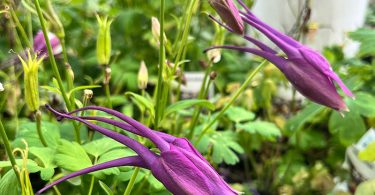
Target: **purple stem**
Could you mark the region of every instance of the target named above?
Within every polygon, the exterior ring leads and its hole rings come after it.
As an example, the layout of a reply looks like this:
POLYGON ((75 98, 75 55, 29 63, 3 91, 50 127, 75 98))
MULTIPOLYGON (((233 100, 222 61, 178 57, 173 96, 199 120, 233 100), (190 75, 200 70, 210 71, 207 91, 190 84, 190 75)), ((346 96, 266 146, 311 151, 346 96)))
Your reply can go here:
POLYGON ((62 118, 66 118, 74 120, 81 122, 85 124, 89 127, 101 133, 102 134, 107 136, 125 145, 130 148, 134 151, 140 156, 150 165, 157 157, 157 155, 141 144, 130 138, 126 136, 107 129, 94 124, 86 121, 78 117, 76 117, 69 115, 60 113, 53 109, 48 105, 45 107, 56 115, 62 117, 62 118))
POLYGON ((128 157, 125 157, 95 165, 72 173, 65 176, 49 184, 40 190, 36 193, 38 195, 52 187, 64 181, 74 177, 93 172, 109 168, 121 166, 133 166, 145 168, 148 168, 143 160, 143 159, 138 156, 132 156, 128 157))
POLYGON ((247 18, 253 21, 261 26, 262 26, 273 34, 281 38, 281 39, 294 47, 301 47, 302 45, 298 42, 290 37, 278 31, 273 28, 256 17, 253 13, 250 12, 246 13, 241 11, 239 12, 243 15, 242 19, 247 18))
MULTIPOLYGON (((263 43, 247 35, 244 35, 243 38, 249 41, 261 49, 267 52, 273 53, 276 54, 278 53, 263 43)), ((213 20, 215 22, 229 31, 233 33, 235 33, 230 27, 224 24, 217 19, 211 15, 209 15, 209 18, 213 20)))
POLYGON ((243 21, 244 21, 251 25, 268 37, 271 41, 275 43, 280 49, 284 51, 284 52, 288 57, 295 56, 299 54, 298 50, 294 47, 288 44, 282 39, 280 38, 276 35, 271 32, 266 28, 264 26, 257 23, 252 20, 248 19, 250 18, 243 17, 243 21))
MULTIPOLYGON (((144 136, 143 132, 142 132, 130 125, 124 122, 119 121, 103 117, 91 116, 81 116, 83 117, 79 117, 79 118, 87 120, 93 120, 102 122, 116 126, 124 130, 128 130, 130 132, 144 137, 144 136)), ((169 143, 173 142, 176 138, 176 137, 170 135, 165 133, 152 130, 156 135, 161 137, 161 138, 169 143)))
POLYGON ((81 108, 73 111, 68 114, 78 113, 77 112, 93 109, 91 110, 98 110, 112 115, 126 122, 137 129, 141 132, 142 132, 144 136, 151 140, 159 149, 161 152, 165 151, 169 151, 169 144, 161 138, 154 133, 151 129, 147 127, 135 120, 117 111, 109 109, 104 107, 94 106, 86 106, 88 107, 81 108))
POLYGON ((269 53, 261 50, 250 48, 235 46, 229 46, 223 45, 225 46, 214 46, 209 48, 204 51, 207 51, 213 49, 220 48, 236 50, 238 51, 250 53, 260 56, 266 59, 277 66, 279 69, 283 69, 284 68, 287 61, 283 58, 275 55, 276 54, 269 53))

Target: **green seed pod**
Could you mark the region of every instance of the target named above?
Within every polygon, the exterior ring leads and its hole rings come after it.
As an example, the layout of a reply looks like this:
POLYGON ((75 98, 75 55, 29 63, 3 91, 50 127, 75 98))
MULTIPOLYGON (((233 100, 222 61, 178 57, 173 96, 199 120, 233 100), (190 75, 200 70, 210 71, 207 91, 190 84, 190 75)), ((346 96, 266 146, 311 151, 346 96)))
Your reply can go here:
POLYGON ((113 20, 108 20, 108 17, 100 18, 97 14, 96 16, 98 21, 99 27, 98 35, 97 37, 96 50, 98 63, 101 65, 108 65, 110 60, 111 54, 111 45, 110 26, 113 20))
POLYGON ((43 59, 43 58, 38 59, 36 55, 31 55, 29 50, 27 59, 23 59, 19 56, 18 56, 22 64, 24 71, 24 91, 25 95, 26 103, 30 111, 35 111, 39 109, 39 93, 38 86, 39 88, 38 81, 38 69, 43 59))

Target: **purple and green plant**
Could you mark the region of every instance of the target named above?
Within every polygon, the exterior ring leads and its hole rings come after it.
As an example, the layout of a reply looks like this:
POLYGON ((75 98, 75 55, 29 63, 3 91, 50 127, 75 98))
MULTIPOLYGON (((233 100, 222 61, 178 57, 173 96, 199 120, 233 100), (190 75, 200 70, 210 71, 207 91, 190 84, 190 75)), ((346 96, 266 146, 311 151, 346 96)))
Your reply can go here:
POLYGON ((151 170, 151 172, 168 190, 174 194, 200 194, 204 195, 225 194, 238 194, 238 192, 232 189, 214 169, 209 163, 194 147, 186 138, 180 138, 164 133, 152 130, 139 122, 117 111, 103 107, 95 106, 87 106, 66 114, 57 111, 46 104, 47 109, 54 113, 59 120, 66 118, 67 119, 78 121, 86 125, 90 128, 123 144, 137 153, 136 156, 125 157, 92 166, 70 174, 63 177, 41 189, 38 193, 39 194, 56 185, 70 178, 100 170, 113 167, 124 166, 132 166, 139 167, 151 170), (146 138, 153 142, 160 152, 156 153, 133 139, 95 124, 89 121, 94 121, 106 123, 146 138), (73 114, 88 110, 94 110, 101 111, 121 120, 121 121, 95 116, 74 116, 73 114))
POLYGON ((206 50, 221 48, 230 49, 254 54, 265 58, 279 68, 294 87, 303 95, 313 101, 339 111, 350 111, 337 91, 334 82, 336 82, 344 92, 347 95, 354 98, 354 96, 331 67, 328 61, 318 52, 302 44, 290 37, 274 29, 256 17, 250 10, 241 0, 236 0, 246 11, 240 11, 236 8, 231 0, 222 1, 218 0, 216 1, 209 1, 222 18, 225 24, 211 16, 212 19, 231 32, 238 33, 237 26, 242 26, 243 22, 255 28, 267 37, 282 50, 286 57, 279 56, 277 51, 271 48, 265 44, 245 34, 241 36, 255 45, 260 49, 236 46, 214 46, 206 50), (238 18, 237 13, 240 13, 240 19, 238 18), (226 18, 231 16, 231 19, 226 18))

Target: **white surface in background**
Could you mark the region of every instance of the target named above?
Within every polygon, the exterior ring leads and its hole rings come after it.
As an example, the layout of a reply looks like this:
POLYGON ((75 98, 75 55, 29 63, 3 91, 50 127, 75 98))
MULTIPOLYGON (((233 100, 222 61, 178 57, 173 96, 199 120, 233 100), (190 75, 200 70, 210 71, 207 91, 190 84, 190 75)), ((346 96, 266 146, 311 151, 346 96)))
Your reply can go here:
MULTIPOLYGON (((310 22, 317 23, 320 25, 314 38, 306 41, 306 44, 315 49, 322 50, 325 46, 338 45, 344 46, 344 51, 347 56, 351 57, 355 55, 358 49, 358 44, 348 38, 347 33, 355 30, 362 26, 363 26, 368 4, 368 0, 311 0, 311 6, 312 10, 310 22)), ((268 24, 280 31, 287 32, 291 29, 295 22, 298 15, 304 4, 305 0, 257 0, 253 8, 253 11, 255 15, 268 24)))

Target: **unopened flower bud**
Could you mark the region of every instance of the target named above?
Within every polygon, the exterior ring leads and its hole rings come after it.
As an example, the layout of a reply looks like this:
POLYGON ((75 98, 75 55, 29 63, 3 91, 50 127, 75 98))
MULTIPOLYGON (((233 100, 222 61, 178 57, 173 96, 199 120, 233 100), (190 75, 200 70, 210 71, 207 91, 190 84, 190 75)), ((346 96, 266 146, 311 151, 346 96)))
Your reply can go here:
POLYGON ((215 80, 217 76, 217 72, 216 71, 212 71, 210 74, 210 78, 211 80, 215 80))
POLYGON ((99 26, 98 37, 97 35, 96 51, 98 63, 101 65, 108 65, 110 60, 111 54, 111 45, 110 26, 113 20, 108 20, 108 17, 101 18, 97 15, 96 15, 99 26))
POLYGON ((138 73, 138 85, 139 89, 143 90, 146 89, 148 81, 148 72, 147 67, 144 61, 142 61, 140 65, 140 67, 138 73))
POLYGON ((38 69, 43 59, 43 58, 38 59, 36 55, 32 56, 29 51, 27 51, 28 55, 28 56, 25 60, 23 59, 19 56, 19 58, 23 66, 24 72, 24 87, 26 103, 30 111, 35 111, 39 109, 39 105, 38 74, 38 69))
POLYGON ((89 89, 85 89, 84 92, 84 98, 88 99, 92 99, 93 95, 93 91, 89 89))
POLYGON ((200 59, 199 64, 203 69, 205 69, 209 66, 208 63, 202 60, 201 61, 200 59))
POLYGON ((243 21, 240 16, 239 11, 235 5, 232 0, 209 0, 210 5, 214 8, 221 18, 232 31, 238 34, 244 34, 244 26, 243 21))
POLYGON ((70 64, 67 63, 65 66, 66 66, 66 69, 71 79, 74 80, 74 76, 75 78, 74 72, 71 67, 70 64))
POLYGON ((2 83, 0 83, 0 92, 4 91, 4 88, 2 83))
POLYGON ((111 78, 111 69, 108 65, 105 69, 105 76, 103 77, 105 77, 103 82, 104 84, 108 84, 111 78))
POLYGON ((208 59, 214 63, 218 63, 221 59, 221 50, 219 49, 213 49, 208 51, 207 50, 207 55, 208 59))
MULTIPOLYGON (((156 17, 152 17, 151 20, 151 26, 152 34, 157 43, 160 44, 160 25, 159 21, 156 17)), ((167 42, 167 39, 165 34, 163 31, 164 41, 165 42, 167 42)))

